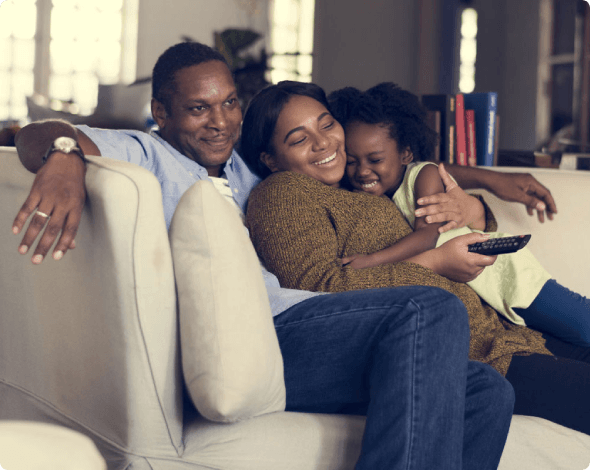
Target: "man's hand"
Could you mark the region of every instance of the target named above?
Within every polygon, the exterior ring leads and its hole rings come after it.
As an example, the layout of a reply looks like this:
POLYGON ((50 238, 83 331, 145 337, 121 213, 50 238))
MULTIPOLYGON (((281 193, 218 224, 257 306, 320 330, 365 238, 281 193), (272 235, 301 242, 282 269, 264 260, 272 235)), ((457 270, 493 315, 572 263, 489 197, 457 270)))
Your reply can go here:
POLYGON ((474 229, 483 230, 485 227, 485 211, 480 201, 476 198, 468 194, 454 182, 447 172, 442 162, 439 166, 439 174, 445 186, 445 193, 441 193, 418 199, 417 204, 424 207, 419 208, 415 212, 416 217, 426 216, 425 221, 428 223, 435 223, 448 222, 439 228, 439 233, 443 233, 449 230, 466 226, 474 229))
POLYGON ((85 181, 86 168, 84 163, 76 154, 65 154, 57 152, 50 157, 45 165, 39 169, 28 197, 16 217, 13 224, 13 234, 19 234, 23 228, 28 218, 33 214, 31 221, 25 233, 18 250, 21 254, 26 254, 45 226, 45 229, 37 245, 32 258, 33 264, 40 264, 60 233, 61 235, 53 252, 53 259, 60 260, 67 251, 75 247, 75 238, 86 198, 85 181))
POLYGON ((542 224, 545 219, 545 213, 551 221, 557 212, 556 204, 549 190, 537 180, 530 173, 504 173, 496 172, 495 177, 490 179, 487 189, 501 199, 512 202, 519 202, 525 205, 527 209, 527 213, 532 216, 536 210, 538 219, 542 224))

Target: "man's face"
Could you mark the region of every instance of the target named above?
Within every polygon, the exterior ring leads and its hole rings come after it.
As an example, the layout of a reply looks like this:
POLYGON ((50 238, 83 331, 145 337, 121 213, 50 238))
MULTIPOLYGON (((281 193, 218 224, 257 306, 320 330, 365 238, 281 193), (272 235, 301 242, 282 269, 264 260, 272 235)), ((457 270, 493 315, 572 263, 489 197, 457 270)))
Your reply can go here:
POLYGON ((153 99, 152 110, 162 137, 181 153, 206 168, 210 176, 219 176, 221 167, 228 160, 239 137, 242 114, 238 100, 235 85, 228 67, 220 61, 211 61, 181 69, 175 73, 175 90, 171 95, 170 113, 167 113, 162 103, 153 99))

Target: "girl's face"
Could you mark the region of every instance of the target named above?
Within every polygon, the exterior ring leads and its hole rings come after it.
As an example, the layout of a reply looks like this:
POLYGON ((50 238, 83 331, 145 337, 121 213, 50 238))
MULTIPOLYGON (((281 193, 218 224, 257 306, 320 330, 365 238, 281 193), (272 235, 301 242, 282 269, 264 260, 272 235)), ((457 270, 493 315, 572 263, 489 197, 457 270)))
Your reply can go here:
POLYGON ((346 127, 346 149, 347 155, 346 174, 351 184, 356 191, 361 191, 380 196, 384 194, 391 197, 403 180, 405 166, 412 161, 413 156, 408 148, 400 152, 396 141, 391 138, 388 125, 353 122, 346 127))
POLYGON ((279 116, 272 139, 273 154, 263 153, 260 160, 273 172, 282 171, 291 171, 306 175, 331 186, 338 186, 344 174, 346 163, 344 132, 341 126, 321 103, 309 97, 294 95, 284 106, 279 116))

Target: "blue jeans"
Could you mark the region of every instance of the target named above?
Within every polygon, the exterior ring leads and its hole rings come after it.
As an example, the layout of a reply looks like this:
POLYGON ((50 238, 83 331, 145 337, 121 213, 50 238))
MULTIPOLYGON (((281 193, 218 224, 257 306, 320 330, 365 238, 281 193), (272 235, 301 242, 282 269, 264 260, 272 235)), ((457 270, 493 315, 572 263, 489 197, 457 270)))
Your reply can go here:
POLYGON ((485 364, 468 360, 470 334, 466 309, 458 298, 441 289, 428 287, 403 287, 354 291, 320 296, 306 300, 275 317, 275 325, 284 361, 288 410, 324 413, 364 412, 367 417, 361 453, 355 469, 416 469, 497 469, 512 417, 514 397, 512 388, 500 374, 485 364))
POLYGON ((525 309, 515 308, 516 313, 521 316, 529 327, 554 336, 566 342, 579 346, 590 347, 590 300, 560 285, 552 279, 545 284, 536 298, 529 307, 525 309))

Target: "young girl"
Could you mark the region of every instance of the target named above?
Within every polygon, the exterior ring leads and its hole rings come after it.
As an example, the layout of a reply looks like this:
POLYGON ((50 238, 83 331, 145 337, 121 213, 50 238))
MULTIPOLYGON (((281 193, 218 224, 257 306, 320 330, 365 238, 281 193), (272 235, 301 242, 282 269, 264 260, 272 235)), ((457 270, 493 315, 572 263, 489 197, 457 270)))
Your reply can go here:
MULTIPOLYGON (((481 225, 452 230, 439 234, 440 224, 427 224, 424 217, 415 217, 416 201, 420 198, 441 192, 444 188, 442 178, 450 178, 443 167, 429 162, 413 163, 414 158, 421 160, 432 157, 437 135, 425 122, 425 113, 416 96, 390 83, 382 83, 363 93, 353 88, 346 88, 331 94, 329 98, 333 113, 345 129, 347 158, 346 177, 352 190, 391 197, 415 231, 395 244, 381 251, 366 255, 356 255, 344 258, 342 262, 358 269, 398 262, 439 245, 456 236, 485 229, 481 225)), ((584 346, 590 346, 590 301, 570 291, 553 280, 527 248, 514 253, 501 255, 476 278, 468 283, 486 302, 514 323, 524 325, 549 333, 571 343, 584 346)), ((491 232, 491 238, 509 236, 505 233, 491 232)))

